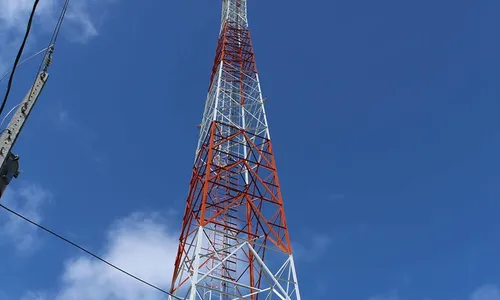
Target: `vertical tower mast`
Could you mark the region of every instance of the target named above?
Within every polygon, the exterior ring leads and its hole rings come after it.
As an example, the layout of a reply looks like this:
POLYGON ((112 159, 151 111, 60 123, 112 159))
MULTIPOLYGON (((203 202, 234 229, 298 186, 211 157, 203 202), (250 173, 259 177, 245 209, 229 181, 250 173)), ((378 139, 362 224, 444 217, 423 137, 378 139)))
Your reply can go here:
POLYGON ((216 54, 203 116, 177 254, 171 289, 172 294, 185 299, 300 299, 299 287, 289 237, 280 188, 249 30, 247 19, 246 0, 223 0, 222 19, 216 54))

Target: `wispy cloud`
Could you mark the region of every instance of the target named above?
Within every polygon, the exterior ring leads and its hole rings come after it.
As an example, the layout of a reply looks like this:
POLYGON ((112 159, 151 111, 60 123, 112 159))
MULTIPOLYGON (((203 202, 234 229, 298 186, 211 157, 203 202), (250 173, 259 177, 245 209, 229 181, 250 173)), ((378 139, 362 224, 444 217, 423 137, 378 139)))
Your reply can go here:
MULTIPOLYGON (((33 6, 33 0, 0 0, 0 43, 2 46, 0 49, 0 75, 10 68, 16 53, 20 45, 21 39, 24 33, 29 15, 33 6)), ((75 42, 85 43, 99 34, 96 23, 97 17, 94 16, 105 10, 105 6, 114 1, 108 0, 99 1, 91 0, 79 0, 70 3, 62 31, 62 35, 69 40, 75 42)), ((28 43, 25 49, 25 53, 33 51, 32 47, 39 48, 46 46, 46 42, 37 44, 37 40, 43 40, 48 42, 48 38, 55 25, 64 0, 44 0, 39 3, 35 17, 37 21, 32 28, 28 43)))
MULTIPOLYGON (((36 222, 42 221, 41 209, 51 198, 51 194, 39 186, 32 184, 15 190, 11 186, 6 191, 2 200, 8 207, 36 222)), ((35 248, 37 239, 36 234, 37 229, 32 225, 14 215, 3 212, 0 215, 0 235, 8 241, 13 242, 18 251, 26 252, 35 248)))
POLYGON ((484 285, 475 290, 471 295, 470 294, 469 300, 500 300, 500 290, 498 286, 499 285, 487 284, 489 285, 484 285))
MULTIPOLYGON (((4 26, 4 30, 10 28, 18 29, 20 30, 25 28, 27 19, 31 10, 33 6, 34 1, 30 0, 2 0, 0 3, 0 20, 4 26)), ((53 9, 56 2, 55 0, 48 0, 44 1, 40 1, 37 7, 37 15, 45 18, 49 16, 53 13, 53 9)))
POLYGON ((82 1, 73 3, 72 9, 68 11, 68 12, 66 17, 72 32, 77 33, 76 35, 70 35, 70 40, 77 42, 85 43, 92 38, 98 36, 98 32, 96 26, 92 20, 89 12, 90 10, 88 1, 82 1))
POLYGON ((307 240, 304 240, 293 244, 294 250, 294 254, 297 260, 302 260, 310 262, 320 259, 329 249, 333 241, 332 237, 326 234, 319 233, 315 233, 308 236, 307 240))
MULTIPOLYGON (((165 289, 169 289, 177 247, 177 235, 169 231, 168 227, 158 214, 135 213, 131 216, 117 222, 109 229, 106 243, 99 253, 107 260, 143 279, 165 289)), ((148 300, 165 299, 165 295, 109 267, 101 262, 87 256, 78 256, 66 261, 62 278, 63 288, 50 299, 64 300, 68 299, 77 300, 148 300)))

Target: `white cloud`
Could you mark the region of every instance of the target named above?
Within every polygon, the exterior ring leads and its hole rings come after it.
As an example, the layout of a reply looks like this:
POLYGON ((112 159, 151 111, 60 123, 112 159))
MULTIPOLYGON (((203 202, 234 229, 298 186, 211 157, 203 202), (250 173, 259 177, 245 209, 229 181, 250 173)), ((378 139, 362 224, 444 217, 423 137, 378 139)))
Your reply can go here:
MULTIPOLYGON (((2 199, 6 206, 26 217, 38 223, 42 220, 41 213, 41 207, 51 199, 51 194, 37 185, 29 185, 14 191, 13 187, 8 187, 2 199)), ((13 242, 19 251, 26 251, 36 248, 36 234, 37 228, 16 216, 5 211, 0 213, 0 235, 8 240, 13 242)))
MULTIPOLYGON (((6 70, 10 69, 25 31, 28 19, 33 6, 33 0, 0 0, 0 45, 0 77, 6 70)), ((105 6, 114 1, 106 0, 101 1, 89 0, 71 1, 60 33, 70 41, 84 43, 99 34, 96 24, 96 13, 101 13, 105 10, 105 6)), ((24 53, 28 55, 45 47, 53 30, 62 8, 63 0, 44 0, 39 2, 30 35, 24 53), (35 46, 37 39, 44 42, 35 46)))
MULTIPOLYGON (((178 245, 177 234, 172 233, 158 215, 136 213, 131 216, 114 224, 108 233, 107 243, 101 253, 103 258, 123 269, 161 288, 168 290, 173 272, 173 266, 178 245)), ((143 284, 93 258, 83 255, 70 259, 65 265, 62 280, 63 287, 53 298, 60 300, 149 300, 165 299, 165 295, 159 291, 143 284)))
POLYGON ((90 16, 89 10, 89 6, 87 1, 81 1, 73 3, 72 9, 68 11, 65 21, 69 21, 71 28, 71 32, 77 33, 70 36, 72 41, 86 43, 90 39, 97 36, 98 32, 95 25, 90 16))
POLYGON ((500 290, 498 286, 496 285, 485 285, 477 289, 470 295, 469 299, 472 300, 500 300, 500 290))
MULTIPOLYGON (((0 20, 6 28, 11 28, 24 29, 30 13, 32 9, 34 1, 32 0, 0 0, 0 20)), ((55 4, 55 0, 46 0, 44 1, 40 1, 37 7, 37 16, 47 17, 47 15, 52 13, 55 4)))

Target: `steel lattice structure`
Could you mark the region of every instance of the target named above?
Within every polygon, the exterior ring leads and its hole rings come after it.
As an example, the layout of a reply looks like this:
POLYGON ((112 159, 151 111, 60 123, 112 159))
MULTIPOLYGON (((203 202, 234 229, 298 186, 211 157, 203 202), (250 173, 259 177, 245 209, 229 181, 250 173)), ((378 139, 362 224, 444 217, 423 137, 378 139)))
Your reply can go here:
POLYGON ((222 20, 217 48, 196 153, 172 281, 171 293, 183 299, 301 299, 276 167, 247 19, 246 0, 223 0, 222 20))

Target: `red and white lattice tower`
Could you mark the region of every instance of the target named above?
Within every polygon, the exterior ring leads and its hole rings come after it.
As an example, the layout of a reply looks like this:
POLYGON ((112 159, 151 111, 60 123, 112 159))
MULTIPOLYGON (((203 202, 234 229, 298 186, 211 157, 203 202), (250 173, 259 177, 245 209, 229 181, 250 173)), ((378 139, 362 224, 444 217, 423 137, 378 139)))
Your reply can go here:
POLYGON ((248 26, 246 0, 223 0, 222 23, 203 117, 180 239, 170 293, 182 299, 300 299, 299 287, 293 257, 270 135, 248 26))

